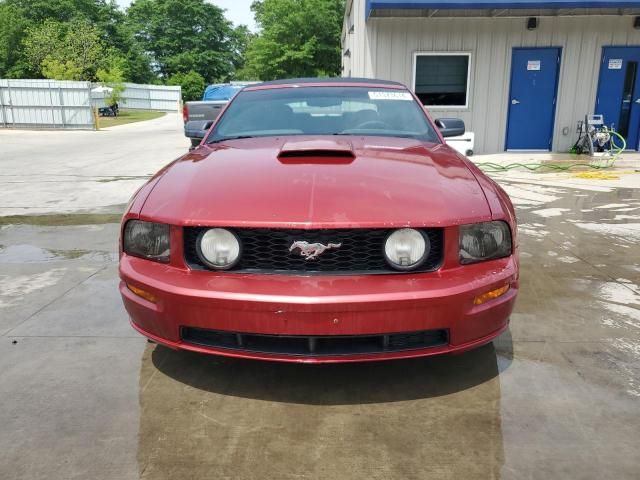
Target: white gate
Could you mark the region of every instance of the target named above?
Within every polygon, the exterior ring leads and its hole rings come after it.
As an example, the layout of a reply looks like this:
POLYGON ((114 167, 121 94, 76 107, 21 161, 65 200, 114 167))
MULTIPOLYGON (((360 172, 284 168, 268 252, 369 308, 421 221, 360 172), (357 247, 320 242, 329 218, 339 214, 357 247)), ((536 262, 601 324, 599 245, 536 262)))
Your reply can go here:
POLYGON ((91 82, 75 81, 9 79, 0 79, 0 128, 50 128, 73 129, 95 129, 91 100, 91 82))
MULTIPOLYGON (((125 88, 118 103, 119 109, 129 109, 152 110, 170 112, 176 112, 180 110, 181 92, 181 86, 176 86, 124 83, 125 88)), ((104 98, 109 96, 107 92, 92 92, 92 102, 95 107, 102 107, 107 106, 104 98)))

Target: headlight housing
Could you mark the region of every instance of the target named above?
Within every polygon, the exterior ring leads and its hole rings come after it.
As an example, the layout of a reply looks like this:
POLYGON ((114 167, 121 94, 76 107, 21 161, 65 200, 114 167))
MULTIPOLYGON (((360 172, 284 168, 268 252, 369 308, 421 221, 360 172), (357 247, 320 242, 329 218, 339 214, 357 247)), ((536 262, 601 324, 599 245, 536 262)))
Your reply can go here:
POLYGON ((217 228, 212 228, 201 232, 197 239, 196 246, 197 253, 203 263, 209 267, 216 270, 226 270, 231 268, 236 265, 240 258, 241 248, 240 242, 236 235, 227 229, 217 228))
POLYGON ((412 270, 420 266, 428 255, 430 250, 430 242, 428 237, 419 231, 411 228, 404 228, 392 232, 387 238, 385 242, 384 249, 385 257, 390 266, 398 270, 412 270))
POLYGON ((147 259, 162 262, 169 262, 170 256, 170 238, 169 225, 137 220, 129 220, 125 226, 123 238, 123 250, 127 254, 147 259))
POLYGON ((459 235, 459 258, 461 264, 467 264, 494 259, 506 257, 512 254, 512 239, 509 225, 503 221, 494 221, 492 222, 487 222, 460 226, 459 235))

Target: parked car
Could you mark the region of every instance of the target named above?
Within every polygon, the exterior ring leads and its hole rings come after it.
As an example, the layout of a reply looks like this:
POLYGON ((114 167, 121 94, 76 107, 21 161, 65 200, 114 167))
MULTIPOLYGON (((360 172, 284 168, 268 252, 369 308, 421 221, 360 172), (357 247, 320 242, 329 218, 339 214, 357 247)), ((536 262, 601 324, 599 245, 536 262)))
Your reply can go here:
POLYGON ((347 362, 396 359, 465 351, 487 343, 506 330, 520 284, 515 210, 505 191, 444 141, 444 137, 464 134, 464 122, 453 119, 432 120, 414 95, 403 85, 393 82, 359 79, 309 79, 277 81, 248 86, 234 97, 200 146, 158 172, 132 199, 122 220, 119 288, 133 327, 148 338, 171 348, 235 357, 294 362, 347 362))
POLYGON ((209 85, 205 90, 201 101, 190 101, 185 103, 183 107, 183 116, 185 136, 190 138, 192 146, 197 146, 201 141, 205 134, 224 107, 235 94, 245 86, 251 83, 239 82, 226 83, 209 85))

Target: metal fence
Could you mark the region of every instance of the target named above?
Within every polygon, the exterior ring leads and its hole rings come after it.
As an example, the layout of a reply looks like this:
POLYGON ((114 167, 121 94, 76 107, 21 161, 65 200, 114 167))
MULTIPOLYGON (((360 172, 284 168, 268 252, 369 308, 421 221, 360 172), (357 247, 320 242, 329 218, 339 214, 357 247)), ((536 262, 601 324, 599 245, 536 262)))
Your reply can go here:
MULTIPOLYGON (((150 85, 129 83, 125 83, 125 89, 118 103, 120 108, 130 109, 153 110, 171 112, 176 112, 180 110, 181 94, 181 86, 150 85)), ((92 92, 92 104, 96 107, 102 107, 106 106, 105 99, 110 94, 102 92, 92 92)))
POLYGON ((10 79, 0 79, 0 128, 50 128, 73 129, 94 129, 94 118, 91 101, 91 82, 73 81, 10 79))

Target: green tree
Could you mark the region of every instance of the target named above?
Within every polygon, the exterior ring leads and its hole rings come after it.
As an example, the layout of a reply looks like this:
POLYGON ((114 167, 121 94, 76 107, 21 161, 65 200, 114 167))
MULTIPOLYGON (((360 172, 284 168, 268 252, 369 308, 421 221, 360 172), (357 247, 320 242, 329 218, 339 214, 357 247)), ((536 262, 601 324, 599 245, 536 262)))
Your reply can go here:
POLYGON ((235 71, 233 77, 237 78, 238 73, 243 69, 245 62, 245 54, 249 44, 255 36, 245 25, 240 25, 233 30, 230 43, 232 56, 232 61, 235 71))
POLYGON ((112 2, 105 0, 0 0, 0 77, 16 78, 23 77, 41 77, 41 62, 34 67, 34 62, 25 54, 23 42, 29 31, 41 25, 47 20, 65 23, 77 18, 86 20, 97 28, 106 37, 110 37, 106 30, 109 25, 118 25, 117 14, 123 15, 112 2), (7 56, 2 53, 7 51, 11 53, 7 56))
POLYGON ((82 80, 82 69, 72 60, 62 60, 48 56, 46 56, 41 65, 41 69, 44 76, 46 78, 58 80, 82 80))
POLYGON ((84 80, 94 80, 97 67, 105 55, 105 48, 98 29, 86 20, 82 19, 76 19, 64 23, 49 19, 38 25, 29 29, 23 42, 25 55, 28 60, 33 71, 39 71, 48 78, 57 78, 61 76, 65 79, 84 80))
POLYGON ((122 12, 119 12, 117 5, 113 2, 105 0, 5 0, 5 3, 20 9, 28 20, 36 24, 42 23, 45 19, 52 19, 61 22, 68 22, 75 18, 80 17, 88 20, 92 23, 98 25, 101 30, 107 30, 107 26, 115 24, 122 16, 122 12))
POLYGON ((42 73, 42 65, 46 58, 50 56, 50 61, 53 60, 53 55, 61 46, 64 41, 64 37, 66 33, 66 27, 61 23, 55 20, 47 19, 42 24, 28 28, 23 42, 24 56, 32 72, 42 73))
MULTIPOLYGON (((42 75, 41 67, 43 56, 38 63, 34 61, 26 54, 23 43, 29 32, 41 26, 47 21, 53 21, 63 25, 75 25, 75 22, 84 21, 95 28, 107 52, 115 52, 125 60, 124 73, 127 80, 142 83, 151 82, 155 77, 150 65, 151 61, 125 22, 125 13, 117 7, 116 3, 110 0, 0 0, 0 77, 16 78, 23 77, 38 77, 42 75)), ((49 65, 58 67, 61 62, 58 58, 49 65)), ((76 62, 76 59, 65 59, 63 63, 76 62)))
POLYGON ((237 42, 232 25, 224 16, 223 10, 204 0, 134 0, 127 12, 127 21, 136 38, 150 55, 159 75, 166 79, 177 73, 197 72, 208 82, 227 78, 233 74, 237 60, 235 50, 237 42))
POLYGON ((340 38, 344 8, 344 0, 257 0, 251 5, 256 21, 261 30, 257 36, 250 40, 246 53, 244 67, 238 74, 241 78, 268 80, 287 77, 334 76, 340 74, 341 56, 340 38))
POLYGON ((113 48, 125 61, 123 68, 123 74, 125 79, 130 82, 137 83, 152 83, 157 82, 157 77, 151 66, 151 60, 142 47, 133 36, 133 32, 127 31, 123 32, 124 38, 119 48, 113 48))
POLYGON ((206 85, 205 80, 198 72, 192 71, 185 73, 176 73, 170 76, 167 82, 168 85, 172 85, 181 86, 182 90, 182 97, 183 101, 199 100, 202 96, 206 85))
POLYGON ((21 76, 29 68, 22 62, 21 51, 21 43, 25 29, 28 25, 28 21, 18 7, 0 1, 0 78, 16 76, 21 76))
POLYGON ((245 26, 234 28, 224 16, 223 11, 207 0, 135 0, 127 13, 119 9, 115 0, 0 0, 0 77, 10 78, 41 77, 46 69, 47 76, 94 79, 98 68, 108 68, 104 60, 114 55, 123 59, 122 69, 125 80, 140 83, 161 83, 174 73, 196 71, 208 81, 225 80, 232 77, 243 61, 243 54, 250 35, 245 26), (85 59, 93 56, 95 44, 101 45, 100 58, 92 58, 92 66, 87 66, 85 59), (75 39, 66 34, 70 31, 74 32, 79 28, 75 39))
POLYGON ((112 55, 108 59, 104 68, 99 68, 96 73, 96 77, 102 85, 110 88, 111 90, 109 94, 105 99, 107 105, 111 106, 119 102, 125 89, 124 80, 124 76, 126 61, 125 59, 116 55, 112 55))

